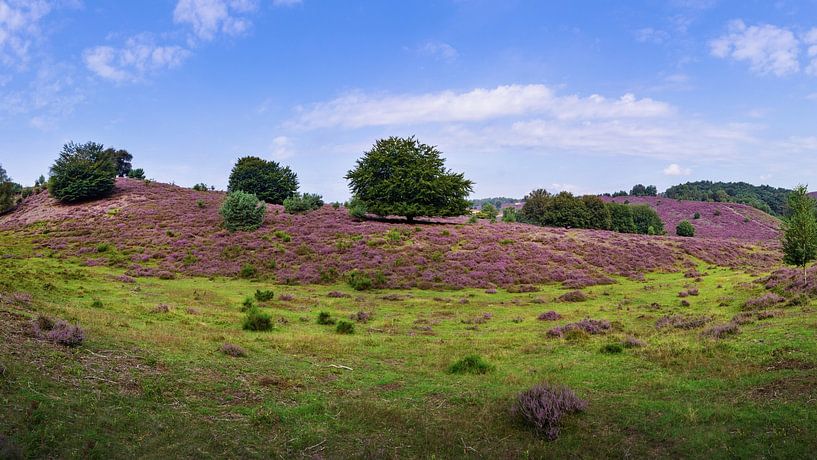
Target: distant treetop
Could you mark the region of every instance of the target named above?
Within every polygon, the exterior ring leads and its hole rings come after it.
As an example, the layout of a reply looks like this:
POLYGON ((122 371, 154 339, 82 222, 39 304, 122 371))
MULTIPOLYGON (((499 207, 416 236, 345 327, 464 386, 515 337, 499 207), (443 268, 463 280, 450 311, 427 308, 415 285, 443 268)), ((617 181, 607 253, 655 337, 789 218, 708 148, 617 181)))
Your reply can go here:
POLYGON ((269 161, 253 156, 247 156, 239 159, 232 170, 229 180, 228 192, 241 191, 256 195, 259 199, 271 204, 282 204, 285 199, 295 194, 298 190, 299 185, 297 176, 289 167, 285 167, 274 161, 269 161))
POLYGON ((700 181, 682 184, 671 187, 665 192, 665 197, 682 200, 718 202, 731 202, 749 205, 760 210, 779 217, 786 214, 788 196, 792 191, 782 188, 775 188, 767 185, 757 186, 743 182, 722 182, 700 181))

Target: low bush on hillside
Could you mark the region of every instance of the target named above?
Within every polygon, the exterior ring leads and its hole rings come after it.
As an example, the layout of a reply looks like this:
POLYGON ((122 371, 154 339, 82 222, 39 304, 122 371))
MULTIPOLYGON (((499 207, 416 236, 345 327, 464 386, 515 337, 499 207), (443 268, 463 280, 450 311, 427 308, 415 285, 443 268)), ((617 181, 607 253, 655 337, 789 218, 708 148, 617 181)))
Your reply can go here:
POLYGON ((55 321, 45 316, 41 315, 33 322, 33 328, 35 336, 66 347, 77 347, 83 343, 85 336, 83 329, 64 320, 59 320, 55 321))
POLYGON ((241 269, 239 273, 239 277, 247 279, 255 277, 257 273, 257 269, 251 264, 244 264, 241 269))
POLYGON ((351 319, 359 323, 366 323, 371 319, 372 315, 371 313, 363 311, 360 311, 350 316, 350 320, 351 319))
POLYGON ((319 313, 317 320, 317 324, 322 325, 332 325, 336 324, 336 319, 332 318, 330 313, 325 311, 323 311, 319 313))
POLYGON ((565 337, 569 332, 578 331, 591 335, 603 334, 611 330, 611 325, 609 321, 603 320, 596 320, 587 318, 578 322, 568 324, 550 329, 546 334, 550 337, 565 337))
POLYGON ((374 286, 371 278, 364 273, 357 270, 355 270, 347 274, 347 281, 350 286, 354 289, 358 291, 362 291, 370 289, 374 286))
POLYGON ((254 295, 255 299, 260 302, 265 302, 273 300, 274 296, 274 292, 271 290, 256 290, 255 294, 254 295))
POLYGON ((536 434, 547 440, 552 441, 558 438, 560 421, 566 415, 585 411, 587 407, 587 402, 579 398, 573 391, 566 387, 543 383, 519 394, 513 404, 511 410, 512 416, 525 425, 533 429, 536 434))
POLYGON ((600 349, 601 353, 608 354, 619 354, 623 352, 624 348, 622 344, 616 343, 610 343, 606 344, 600 349))
POLYGON ((224 343, 220 349, 223 354, 233 357, 243 357, 247 354, 245 350, 240 346, 228 343, 224 343))
POLYGON ((582 291, 577 290, 566 293, 559 297, 559 300, 565 302, 583 302, 588 299, 586 295, 582 291))
POLYGON ((454 374, 473 374, 471 375, 485 374, 494 370, 494 366, 490 364, 478 355, 469 355, 455 362, 449 367, 448 372, 454 374))
POLYGON ((682 221, 677 225, 676 230, 676 235, 682 237, 694 237, 695 233, 695 229, 693 225, 688 221, 682 221))
POLYGON ((359 199, 353 197, 347 204, 347 208, 350 216, 355 219, 362 220, 366 218, 367 210, 365 203, 359 199))
POLYGON ((263 223, 266 210, 266 206, 254 195, 240 191, 236 191, 229 194, 223 203, 220 211, 224 224, 225 228, 231 231, 252 231, 260 228, 263 223))
POLYGON ((291 196, 283 200, 283 204, 286 213, 292 214, 305 213, 321 208, 324 204, 321 195, 306 193, 302 194, 296 193, 291 196))
POLYGON ((537 319, 543 321, 555 321, 561 319, 562 317, 560 314, 554 311, 550 311, 543 313, 538 316, 537 319))
POLYGON ((342 320, 337 323, 336 330, 337 334, 353 334, 355 329, 354 324, 348 321, 342 320))
POLYGON ((272 319, 270 315, 262 312, 256 307, 255 307, 248 310, 243 323, 243 329, 251 331, 268 331, 272 329, 272 319))
POLYGON ((626 348, 640 348, 646 346, 645 342, 637 338, 632 336, 629 336, 624 340, 623 345, 626 348))
POLYGON ((702 336, 717 339, 721 339, 729 336, 738 334, 740 331, 739 325, 734 322, 729 322, 729 323, 718 325, 713 326, 702 333, 702 336))
POLYGON ((784 297, 778 294, 774 293, 767 293, 759 297, 747 300, 744 305, 744 309, 751 310, 764 309, 769 308, 785 301, 784 297))

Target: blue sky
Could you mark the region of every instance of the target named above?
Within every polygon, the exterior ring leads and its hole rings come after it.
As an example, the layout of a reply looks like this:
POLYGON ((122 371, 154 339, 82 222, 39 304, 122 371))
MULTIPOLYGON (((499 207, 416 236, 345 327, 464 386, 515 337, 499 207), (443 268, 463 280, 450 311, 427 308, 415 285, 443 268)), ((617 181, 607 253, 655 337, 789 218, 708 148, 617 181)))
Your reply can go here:
POLYGON ((693 0, 628 2, 581 1, 561 2, 499 0, 371 1, 293 0, 151 0, 137 1, 47 0, 0 0, 0 162, 13 178, 26 184, 47 171, 65 141, 93 141, 129 150, 151 178, 189 186, 199 181, 225 188, 230 168, 238 156, 255 155, 289 164, 299 175, 303 191, 322 193, 328 201, 348 198, 344 174, 378 137, 417 135, 423 142, 439 146, 453 169, 476 181, 475 196, 521 196, 535 188, 593 193, 626 189, 639 181, 665 187, 690 180, 740 180, 788 187, 817 180, 817 1, 790 2, 693 0))

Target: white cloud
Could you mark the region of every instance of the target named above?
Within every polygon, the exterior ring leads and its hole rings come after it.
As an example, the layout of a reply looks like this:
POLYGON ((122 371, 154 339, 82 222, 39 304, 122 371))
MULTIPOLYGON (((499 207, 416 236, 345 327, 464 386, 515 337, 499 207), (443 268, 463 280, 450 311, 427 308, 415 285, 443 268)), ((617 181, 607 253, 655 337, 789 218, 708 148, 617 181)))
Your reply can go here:
POLYGON ((804 35, 803 40, 807 48, 807 56, 809 61, 805 69, 806 73, 812 76, 817 76, 817 27, 813 28, 804 35))
POLYGON ((663 170, 663 174, 667 176, 687 176, 691 174, 691 169, 687 168, 682 168, 678 163, 673 163, 668 166, 663 170))
POLYGON ((85 99, 83 92, 77 88, 74 77, 75 69, 69 65, 49 62, 42 65, 32 77, 25 87, 17 90, 0 94, 0 113, 22 116, 28 117, 29 124, 36 128, 45 130, 54 126, 59 119, 72 113, 76 106, 82 103, 85 99))
POLYGON ((295 153, 291 139, 285 136, 279 136, 274 138, 270 147, 271 155, 273 159, 277 160, 281 160, 286 159, 292 157, 295 153))
POLYGON ((637 30, 635 33, 636 40, 643 43, 647 43, 660 44, 666 42, 670 38, 669 34, 665 31, 648 27, 637 30))
POLYGON ((440 60, 449 61, 449 62, 457 59, 459 55, 458 51, 452 46, 447 43, 436 41, 430 41, 425 42, 417 48, 417 53, 423 56, 431 57, 440 60))
POLYGON ((123 47, 99 46, 84 50, 83 57, 86 67, 100 77, 118 82, 132 82, 142 80, 147 76, 160 70, 177 67, 190 55, 189 51, 179 46, 164 46, 156 45, 148 35, 141 35, 128 39, 123 47))
POLYGON ((558 96, 546 85, 509 85, 488 89, 479 88, 466 92, 447 91, 414 95, 369 95, 359 92, 351 93, 325 103, 317 104, 306 109, 300 108, 298 117, 291 125, 302 128, 322 128, 333 127, 356 128, 372 126, 404 125, 455 122, 474 122, 514 116, 537 114, 547 114, 561 120, 585 119, 660 117, 672 114, 674 110, 670 105, 647 98, 639 99, 629 93, 617 99, 609 99, 595 94, 588 97, 574 95, 558 96))
POLYGON ((760 74, 771 74, 782 76, 798 72, 801 68, 798 60, 799 48, 799 41, 793 32, 787 29, 768 24, 753 26, 746 26, 742 20, 736 20, 729 23, 728 28, 728 33, 710 42, 710 50, 713 55, 720 58, 730 58, 737 61, 748 61, 752 70, 760 74))
POLYGON ((186 24, 192 27, 194 34, 198 39, 207 41, 213 39, 219 33, 234 36, 243 34, 251 27, 251 21, 242 15, 255 11, 258 5, 256 0, 179 0, 174 10, 174 22, 182 24, 186 24))
POLYGON ((0 59, 5 65, 16 67, 23 66, 28 62, 30 49, 33 42, 41 36, 40 22, 52 9, 51 4, 44 0, 0 0, 0 59))

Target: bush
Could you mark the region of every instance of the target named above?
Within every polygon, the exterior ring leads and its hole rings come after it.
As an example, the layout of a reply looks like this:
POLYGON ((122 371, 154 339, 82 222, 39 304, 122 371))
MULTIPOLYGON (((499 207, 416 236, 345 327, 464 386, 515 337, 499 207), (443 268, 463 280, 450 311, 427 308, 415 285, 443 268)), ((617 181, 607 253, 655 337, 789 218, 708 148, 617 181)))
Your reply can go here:
POLYGON ((49 191, 52 196, 62 202, 77 202, 106 196, 113 191, 116 177, 116 165, 112 157, 104 151, 102 145, 92 142, 84 144, 77 144, 70 142, 64 145, 59 157, 51 168, 51 178, 49 182, 49 191))
POLYGON ((225 343, 219 350, 224 354, 233 357, 242 357, 246 356, 246 351, 241 347, 233 344, 225 343))
POLYGON ((224 226, 231 231, 252 231, 260 228, 263 223, 266 207, 255 195, 239 191, 228 194, 220 209, 220 213, 224 221, 224 226))
POLYGON ((284 211, 290 214, 305 213, 321 208, 324 204, 321 196, 317 194, 304 193, 303 195, 297 193, 283 200, 284 211))
POLYGON ((246 279, 253 278, 256 276, 257 272, 256 268, 251 264, 244 264, 241 269, 239 273, 240 277, 246 279))
POLYGON ((354 324, 348 321, 342 320, 337 323, 336 332, 340 334, 354 334, 354 324))
POLYGON ((550 385, 546 382, 519 394, 514 403, 511 410, 512 415, 525 425, 531 427, 540 436, 551 441, 556 439, 559 434, 559 424, 564 415, 586 411, 587 402, 581 399, 571 390, 566 387, 550 385))
POLYGON ((16 188, 12 182, 0 182, 0 214, 2 214, 13 209, 15 206, 15 198, 17 194, 15 188, 16 188))
POLYGON ((676 230, 676 235, 682 237, 694 237, 695 233, 695 229, 692 224, 688 221, 682 221, 677 225, 676 230))
POLYGON ((623 352, 624 348, 621 344, 617 343, 610 343, 603 346, 600 351, 606 354, 618 354, 623 352))
POLYGON ((518 216, 517 209, 513 207, 508 207, 502 210, 502 221, 508 223, 513 223, 518 221, 518 216))
POLYGON ((664 224, 656 212, 649 205, 636 205, 631 207, 632 215, 636 230, 636 233, 651 235, 661 235, 665 233, 664 224))
POLYGON ((333 325, 337 322, 331 316, 331 314, 325 311, 323 311, 319 313, 317 320, 317 324, 322 325, 333 325))
POLYGON ((695 212, 693 216, 693 219, 697 220, 701 218, 701 214, 699 212, 695 212))
POLYGON ((195 191, 205 192, 209 190, 209 187, 204 183, 197 183, 191 188, 195 191))
POLYGON ((729 336, 738 334, 740 331, 739 325, 734 322, 730 322, 725 324, 713 326, 702 333, 703 336, 712 338, 716 339, 720 339, 725 338, 729 336))
POLYGON ((84 340, 84 331, 79 326, 73 325, 65 321, 60 320, 56 322, 51 330, 47 332, 46 337, 49 341, 68 347, 75 347, 81 345, 84 340))
POLYGON ((347 274, 347 281, 350 286, 357 291, 361 291, 371 289, 373 285, 372 281, 370 277, 364 273, 357 270, 355 270, 347 274))
POLYGON ((272 319, 270 315, 262 312, 257 308, 251 308, 247 313, 243 323, 243 329, 253 331, 268 331, 272 329, 272 319))
POLYGON ((256 307, 254 298, 250 296, 245 297, 245 298, 242 303, 241 311, 244 312, 248 311, 256 307))
POLYGON ((628 336, 624 341, 623 344, 625 348, 640 348, 646 346, 645 342, 637 338, 632 336, 628 336))
POLYGON ((566 293, 559 297, 559 300, 565 302, 583 302, 588 299, 586 295, 581 291, 576 290, 566 293))
POLYGON ((372 315, 371 313, 363 311, 360 311, 350 316, 350 319, 360 323, 366 323, 371 319, 372 315))
POLYGON ((94 299, 91 304, 91 307, 94 308, 103 308, 104 306, 100 299, 94 299))
POLYGON ((265 302, 273 300, 274 296, 274 292, 271 290, 256 290, 255 294, 254 295, 255 299, 260 302, 265 302))
POLYGON ((146 178, 144 170, 141 168, 131 169, 127 174, 127 177, 132 179, 143 180, 146 178))
POLYGON ((543 321, 555 321, 561 319, 562 317, 560 314, 554 311, 550 311, 543 313, 538 316, 537 319, 543 321))
POLYGON ((356 219, 361 220, 365 219, 367 212, 366 206, 364 202, 357 198, 352 198, 347 205, 348 211, 350 216, 356 219))
POLYGON ((768 293, 759 297, 747 300, 744 305, 744 308, 750 310, 765 309, 781 303, 785 301, 785 298, 777 294, 773 293, 768 293))
POLYGON ((550 329, 546 334, 550 337, 565 337, 574 331, 580 331, 586 334, 591 335, 603 334, 611 329, 611 323, 605 320, 596 320, 588 318, 575 323, 571 323, 550 329))
POLYGON ((480 374, 485 374, 493 370, 494 366, 491 365, 478 355, 469 355, 455 362, 449 367, 448 372, 454 374, 471 374, 475 375, 480 374))
POLYGON ((282 167, 279 163, 272 161, 267 161, 257 157, 248 156, 239 159, 232 170, 229 180, 228 191, 232 192, 241 191, 256 195, 258 199, 275 204, 283 204, 284 200, 297 192, 298 188, 297 175, 287 167, 282 167))

